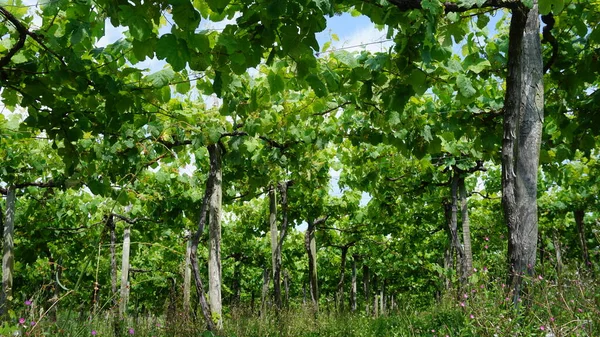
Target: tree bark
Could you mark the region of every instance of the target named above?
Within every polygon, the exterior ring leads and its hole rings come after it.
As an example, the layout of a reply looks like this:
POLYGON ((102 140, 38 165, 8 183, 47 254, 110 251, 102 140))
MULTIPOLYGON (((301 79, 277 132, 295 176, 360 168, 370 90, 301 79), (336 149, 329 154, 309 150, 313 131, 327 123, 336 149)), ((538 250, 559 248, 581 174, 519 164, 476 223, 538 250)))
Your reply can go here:
POLYGON ((275 304, 278 309, 282 308, 281 280, 282 258, 282 249, 284 241, 286 236, 288 223, 288 212, 287 189, 290 182, 284 182, 277 185, 280 193, 282 216, 282 220, 281 229, 277 243, 274 270, 274 277, 273 281, 274 285, 274 298, 275 304))
POLYGON ((14 262, 14 227, 16 203, 16 188, 13 186, 9 186, 7 190, 6 205, 6 217, 4 222, 3 237, 3 248, 2 271, 2 292, 0 295, 0 316, 4 317, 10 308, 10 302, 12 297, 14 262))
POLYGON ((463 241, 464 247, 463 273, 463 277, 466 282, 473 271, 473 261, 471 240, 470 225, 470 221, 468 211, 468 204, 467 195, 464 176, 460 176, 458 181, 458 185, 461 203, 461 208, 463 241))
POLYGON ((240 301, 241 293, 241 277, 242 279, 241 270, 242 262, 238 255, 234 263, 233 282, 231 289, 232 291, 230 302, 230 304, 234 305, 238 305, 240 301))
POLYGON ((465 270, 464 259, 464 253, 463 248, 458 235, 458 188, 459 176, 457 172, 453 172, 452 178, 451 193, 451 216, 449 226, 453 246, 458 255, 458 259, 457 272, 461 281, 461 285, 465 283, 464 275, 465 270))
POLYGON ((111 265, 111 285, 112 301, 114 306, 116 307, 117 281, 117 270, 116 247, 116 229, 115 225, 114 218, 111 213, 108 218, 107 223, 110 233, 110 243, 111 265))
POLYGON ((561 278, 563 268, 562 255, 562 251, 561 244, 559 236, 556 231, 553 234, 553 243, 555 251, 556 259, 556 267, 558 279, 560 280, 561 278))
POLYGON ((368 265, 364 264, 363 265, 363 270, 362 274, 363 280, 363 289, 365 305, 365 312, 368 316, 369 312, 370 296, 369 297, 370 291, 370 283, 369 285, 370 277, 369 273, 370 274, 368 265))
POLYGON ((276 281, 275 274, 277 267, 277 254, 278 240, 277 217, 277 207, 276 188, 272 186, 269 190, 269 218, 270 232, 272 269, 271 267, 273 282, 274 280, 274 288, 276 287, 275 284, 276 281))
POLYGON ((345 279, 346 259, 348 250, 350 246, 346 245, 341 247, 341 255, 340 270, 339 279, 337 287, 337 303, 339 311, 342 312, 344 311, 344 283, 345 279))
POLYGON ((376 274, 374 274, 373 277, 373 293, 374 291, 373 298, 373 315, 378 318, 379 314, 378 298, 379 296, 377 292, 378 280, 378 279, 376 274))
POLYGON ((577 228, 579 241, 581 247, 582 255, 582 259, 586 269, 590 272, 594 272, 592 266, 587 245, 587 241, 585 231, 585 225, 584 220, 585 212, 580 209, 573 211, 577 228))
POLYGON ((184 263, 183 291, 183 310, 186 316, 188 314, 191 308, 190 300, 191 280, 191 271, 190 264, 191 250, 192 242, 190 232, 186 230, 186 251, 184 263))
POLYGON ((214 319, 218 330, 223 329, 222 310, 221 281, 222 274, 221 271, 221 236, 222 180, 222 166, 221 151, 218 143, 208 146, 210 161, 215 164, 210 166, 214 176, 214 183, 212 192, 209 201, 209 259, 208 264, 209 282, 209 291, 208 295, 209 299, 212 319, 214 319))
POLYGON ((263 272, 263 281, 261 295, 261 302, 260 317, 264 318, 266 316, 267 306, 267 296, 269 288, 270 276, 269 270, 266 267, 263 272))
POLYGON ((514 293, 513 302, 517 305, 521 294, 524 275, 533 276, 536 258, 538 224, 537 219, 537 174, 543 122, 543 70, 537 0, 533 0, 533 9, 528 9, 523 5, 514 8, 512 12, 509 36, 508 69, 504 110, 502 153, 502 201, 506 223, 509 231, 508 253, 509 281, 514 293))
MULTIPOLYGON (((192 242, 190 260, 196 289, 202 312, 206 322, 208 330, 213 331, 217 329, 217 327, 211 315, 211 311, 205 296, 203 283, 200 277, 197 251, 201 235, 203 234, 206 222, 210 199, 213 194, 213 190, 217 179, 217 169, 221 164, 216 162, 218 158, 214 155, 210 157, 210 169, 200 211, 200 218, 198 224, 198 228, 192 238, 192 242)), ((209 155, 211 151, 209 145, 209 155)), ((214 144, 214 146, 218 146, 218 144, 214 144)))
POLYGON ((122 321, 125 315, 127 306, 129 289, 128 280, 129 265, 130 245, 130 228, 128 225, 124 230, 124 234, 122 252, 121 284, 120 295, 119 317, 122 321))
POLYGON ((351 310, 352 312, 356 312, 357 308, 357 262, 359 258, 358 254, 353 254, 352 267, 352 274, 351 287, 350 302, 351 310))
POLYGON ((318 311, 319 292, 318 291, 317 259, 316 242, 315 234, 316 232, 316 227, 326 221, 327 217, 323 217, 313 221, 309 221, 305 235, 305 249, 307 253, 308 261, 310 291, 312 304, 315 311, 318 311))

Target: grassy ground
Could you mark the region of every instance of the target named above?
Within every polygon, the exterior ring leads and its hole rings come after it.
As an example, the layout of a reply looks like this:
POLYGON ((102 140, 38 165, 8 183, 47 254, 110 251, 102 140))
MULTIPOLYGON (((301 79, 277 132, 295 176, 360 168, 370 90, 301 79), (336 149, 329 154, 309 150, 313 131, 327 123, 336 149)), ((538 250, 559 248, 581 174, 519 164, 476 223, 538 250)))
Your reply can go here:
MULTIPOLYGON (((334 336, 528 336, 600 336, 600 289, 598 282, 591 280, 583 281, 579 279, 568 280, 562 279, 561 284, 539 277, 530 281, 530 295, 519 302, 519 309, 515 310, 512 299, 502 284, 485 283, 485 279, 459 291, 453 291, 431 306, 420 309, 400 301, 396 310, 377 317, 360 313, 341 313, 323 310, 317 315, 309 308, 299 304, 278 313, 273 311, 261 318, 257 313, 243 308, 232 308, 225 312, 224 319, 225 329, 218 335, 239 337, 334 336)), ((70 311, 59 311, 56 322, 28 303, 0 328, 0 336, 10 336, 16 334, 34 336, 115 336, 112 318, 108 312, 93 315, 70 311)), ((130 317, 121 324, 121 336, 213 336, 204 331, 204 323, 200 320, 189 319, 179 313, 167 321, 162 316, 130 317)))

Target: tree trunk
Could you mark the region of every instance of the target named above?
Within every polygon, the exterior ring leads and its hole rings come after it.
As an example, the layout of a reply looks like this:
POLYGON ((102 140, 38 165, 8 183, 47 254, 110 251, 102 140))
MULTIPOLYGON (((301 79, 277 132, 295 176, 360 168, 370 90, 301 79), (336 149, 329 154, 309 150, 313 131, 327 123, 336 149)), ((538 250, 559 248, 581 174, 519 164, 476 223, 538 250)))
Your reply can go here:
POLYGON ((283 279, 284 287, 284 303, 286 308, 289 307, 289 280, 290 278, 289 273, 286 268, 283 273, 284 275, 284 281, 283 279))
POLYGON ((269 190, 269 219, 270 231, 271 249, 272 275, 274 283, 274 288, 276 287, 275 284, 276 281, 275 274, 277 267, 277 253, 278 241, 277 216, 277 204, 276 191, 275 187, 271 186, 269 190))
POLYGON ((235 260, 234 265, 233 279, 231 299, 230 302, 231 305, 238 305, 240 301, 241 293, 241 267, 242 263, 238 256, 238 259, 235 260))
POLYGON ((364 264, 363 265, 363 270, 362 274, 363 280, 363 288, 364 298, 365 308, 365 312, 368 316, 369 312, 370 296, 369 297, 370 291, 370 286, 369 282, 370 280, 369 269, 368 265, 364 264))
POLYGON ((451 203, 450 205, 451 209, 449 227, 452 242, 452 246, 453 246, 458 255, 457 274, 461 280, 461 284, 464 284, 466 280, 464 279, 465 271, 465 263, 464 261, 465 257, 463 248, 458 235, 458 196, 459 174, 454 170, 452 174, 451 197, 451 203))
POLYGON ((340 268, 339 281, 337 287, 337 303, 339 311, 342 312, 344 311, 344 284, 345 278, 346 260, 347 254, 349 247, 348 245, 341 247, 341 257, 340 268))
POLYGON ((577 228, 579 241, 581 247, 583 263, 584 263, 585 267, 588 271, 593 272, 592 265, 589 257, 589 253, 587 245, 587 241, 585 231, 584 215, 585 215, 584 211, 580 209, 574 211, 574 216, 577 228))
POLYGON ((186 250, 184 264, 183 290, 183 310, 185 315, 189 314, 191 306, 190 302, 191 278, 191 273, 190 262, 192 241, 190 232, 186 230, 186 250))
POLYGON ((7 190, 6 205, 6 218, 4 222, 3 237, 3 248, 2 271, 2 292, 0 295, 0 316, 4 317, 8 312, 10 308, 10 302, 12 297, 14 262, 14 229, 16 197, 16 188, 13 186, 9 186, 7 190))
POLYGON ((452 281, 451 277, 449 277, 447 272, 453 269, 454 263, 454 246, 452 242, 451 223, 451 204, 447 202, 443 202, 445 216, 446 226, 447 230, 446 231, 448 239, 448 243, 444 252, 444 269, 446 272, 444 275, 444 285, 446 290, 451 289, 452 285, 452 281))
POLYGON ((463 277, 466 282, 473 271, 473 261, 471 243, 470 223, 468 211, 468 206, 467 195, 464 176, 460 176, 458 181, 458 185, 461 203, 462 226, 464 250, 463 271, 463 277))
POLYGON ((379 313, 378 308, 379 310, 378 302, 378 298, 379 296, 377 292, 377 288, 378 284, 377 276, 378 275, 374 274, 373 279, 373 293, 374 291, 373 298, 373 315, 376 317, 380 316, 379 315, 379 313))
POLYGON ((111 281, 111 287, 112 301, 114 306, 116 306, 117 282, 117 270, 116 247, 116 229, 113 215, 109 215, 107 222, 107 226, 109 230, 110 234, 110 243, 111 265, 111 269, 110 273, 111 281))
POLYGON ((309 274, 309 278, 311 297, 312 304, 315 311, 318 311, 318 306, 319 294, 318 289, 317 264, 317 260, 316 241, 315 234, 317 225, 324 223, 328 217, 323 217, 313 221, 309 221, 307 229, 305 233, 305 249, 307 253, 308 260, 309 274))
POLYGON ((129 266, 130 244, 130 228, 128 225, 124 230, 124 234, 122 252, 121 284, 120 295, 119 318, 122 320, 125 316, 127 305, 129 289, 128 278, 129 266))
POLYGON ((385 289, 386 283, 385 279, 383 280, 382 281, 380 287, 380 315, 385 315, 385 309, 386 304, 385 297, 385 289))
MULTIPOLYGON (((206 223, 210 199, 213 194, 213 192, 218 173, 222 164, 216 161, 221 158, 211 154, 210 159, 210 169, 204 196, 203 197, 200 213, 200 217, 197 231, 193 236, 191 249, 190 260, 197 293, 203 315, 207 325, 208 330, 213 331, 217 329, 217 327, 211 315, 211 311, 205 296, 203 283, 200 277, 197 253, 200 238, 204 231, 204 227, 206 223)), ((217 144, 209 145, 209 154, 215 150, 211 149, 212 146, 220 146, 217 144)))
POLYGON ((274 286, 274 298, 275 304, 278 309, 282 309, 281 281, 282 255, 282 249, 283 245, 286 235, 288 223, 288 214, 287 210, 288 206, 287 195, 287 189, 290 182, 284 182, 277 185, 280 193, 282 214, 282 220, 281 229, 279 237, 279 241, 277 243, 275 260, 274 271, 274 280, 273 278, 274 286))
POLYGON ((208 146, 210 161, 215 164, 211 166, 211 170, 214 174, 214 183, 212 193, 209 200, 209 252, 208 271, 209 277, 208 281, 209 285, 209 291, 208 295, 210 304, 211 316, 215 321, 217 329, 221 330, 223 328, 222 311, 221 286, 221 236, 222 192, 222 167, 221 151, 218 143, 208 146))
POLYGON ((350 304, 351 310, 352 312, 356 312, 357 308, 357 269, 356 267, 359 256, 357 254, 353 254, 352 267, 352 276, 351 285, 350 304))
POLYGON ((562 250, 559 236, 555 231, 553 234, 553 243, 555 251, 556 259, 556 267, 558 279, 560 280, 561 278, 563 268, 562 255, 562 250))
POLYGON ((110 273, 111 281, 111 296, 112 300, 113 322, 113 328, 115 336, 121 336, 121 329, 119 310, 120 306, 118 306, 117 295, 117 269, 116 246, 116 228, 114 218, 112 214, 109 214, 107 221, 107 227, 109 228, 110 236, 111 269, 110 273))
POLYGON ((508 246, 509 281, 514 293, 513 301, 516 307, 521 294, 524 274, 533 277, 536 258, 538 224, 537 219, 537 174, 543 122, 543 70, 537 0, 534 0, 531 11, 522 5, 512 10, 509 38, 508 61, 508 71, 504 109, 502 153, 502 202, 509 233, 508 246))
POLYGON ((267 306, 267 297, 269 286, 270 278, 269 274, 270 275, 269 271, 266 267, 263 272, 263 280, 261 296, 261 302, 260 317, 263 318, 266 316, 267 306))

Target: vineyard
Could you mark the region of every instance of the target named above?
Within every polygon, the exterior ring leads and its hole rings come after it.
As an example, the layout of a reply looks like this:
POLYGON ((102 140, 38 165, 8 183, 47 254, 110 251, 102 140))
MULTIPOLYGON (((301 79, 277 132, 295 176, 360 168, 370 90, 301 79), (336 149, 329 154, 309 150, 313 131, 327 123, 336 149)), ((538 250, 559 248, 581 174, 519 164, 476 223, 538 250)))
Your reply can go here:
POLYGON ((0 216, 3 285, 0 294, 0 336, 600 336, 600 127, 600 0, 299 0, 261 1, 241 0, 1 0, 0 5, 0 216), (353 45, 344 42, 353 26, 366 23, 382 38, 353 45))

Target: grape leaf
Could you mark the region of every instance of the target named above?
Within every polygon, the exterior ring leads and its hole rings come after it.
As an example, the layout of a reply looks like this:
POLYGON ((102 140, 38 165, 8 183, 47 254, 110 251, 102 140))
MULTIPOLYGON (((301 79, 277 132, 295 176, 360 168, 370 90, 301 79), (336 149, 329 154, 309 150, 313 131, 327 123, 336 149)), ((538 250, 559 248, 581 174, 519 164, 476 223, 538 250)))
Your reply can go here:
POLYGON ((151 83, 153 87, 158 88, 163 87, 167 85, 173 80, 175 76, 175 72, 171 69, 169 68, 165 68, 147 76, 146 79, 151 83))
POLYGON ((460 92, 463 96, 469 98, 475 95, 476 91, 472 84, 472 81, 467 77, 463 74, 459 74, 457 78, 456 82, 460 92))

